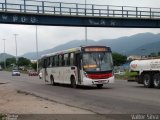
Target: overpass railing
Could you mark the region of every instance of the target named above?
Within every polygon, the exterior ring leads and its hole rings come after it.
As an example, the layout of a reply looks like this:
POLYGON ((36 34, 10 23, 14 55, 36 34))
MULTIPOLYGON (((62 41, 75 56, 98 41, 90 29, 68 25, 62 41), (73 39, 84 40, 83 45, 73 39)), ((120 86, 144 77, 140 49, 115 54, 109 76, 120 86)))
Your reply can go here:
POLYGON ((142 7, 122 6, 105 5, 85 4, 71 3, 55 2, 45 1, 25 0, 14 0, 14 2, 13 4, 13 0, 1 0, 0 3, 0 12, 11 12, 39 14, 59 15, 76 16, 96 17, 109 17, 128 18, 137 18, 156 19, 160 19, 160 8, 154 8, 142 7))

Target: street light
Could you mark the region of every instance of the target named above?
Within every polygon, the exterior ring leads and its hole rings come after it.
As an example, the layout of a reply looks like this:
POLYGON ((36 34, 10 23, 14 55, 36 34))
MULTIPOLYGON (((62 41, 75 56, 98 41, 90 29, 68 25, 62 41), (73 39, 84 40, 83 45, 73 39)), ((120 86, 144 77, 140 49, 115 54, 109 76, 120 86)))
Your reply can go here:
POLYGON ((14 34, 15 38, 15 42, 16 50, 16 66, 17 64, 18 59, 17 56, 17 35, 19 34, 14 34))
POLYGON ((2 39, 4 42, 4 69, 6 69, 6 63, 5 50, 5 40, 7 39, 2 39))
MULTIPOLYGON (((85 36, 86 46, 87 44, 87 27, 85 27, 85 36)), ((86 14, 87 10, 86 12, 87 4, 87 0, 85 0, 85 16, 86 14)))
POLYGON ((38 37, 37 24, 36 27, 36 47, 37 59, 37 74, 38 72, 39 67, 38 64, 38 37))

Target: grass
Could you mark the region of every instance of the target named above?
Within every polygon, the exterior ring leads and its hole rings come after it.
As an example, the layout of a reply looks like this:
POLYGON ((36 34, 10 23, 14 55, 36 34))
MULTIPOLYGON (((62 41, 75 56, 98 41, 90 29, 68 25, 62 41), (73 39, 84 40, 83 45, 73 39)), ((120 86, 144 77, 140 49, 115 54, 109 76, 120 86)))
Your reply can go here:
POLYGON ((8 115, 2 114, 0 112, 0 120, 6 120, 7 116, 8 115))
POLYGON ((130 79, 134 80, 136 75, 138 74, 135 72, 131 72, 127 71, 122 75, 120 75, 116 74, 115 77, 117 79, 129 80, 130 79))
POLYGON ((131 77, 135 77, 137 74, 137 72, 128 72, 128 70, 125 74, 126 76, 131 77))

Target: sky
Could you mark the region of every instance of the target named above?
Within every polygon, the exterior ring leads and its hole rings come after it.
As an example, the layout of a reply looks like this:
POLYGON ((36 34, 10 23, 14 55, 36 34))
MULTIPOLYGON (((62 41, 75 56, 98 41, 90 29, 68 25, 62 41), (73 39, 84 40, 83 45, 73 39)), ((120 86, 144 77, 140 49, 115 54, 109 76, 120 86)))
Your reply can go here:
MULTIPOLYGON (((15 37, 14 34, 18 34, 16 38, 17 40, 17 52, 19 57, 25 53, 32 52, 36 52, 36 26, 26 25, 16 25, 0 24, 0 53, 4 53, 4 41, 1 39, 7 39, 5 40, 6 46, 5 44, 6 53, 13 54, 11 55, 16 55, 15 41, 15 37)), ((67 27, 47 26, 37 26, 38 32, 38 50, 40 51, 52 48, 58 45, 66 43, 73 40, 84 40, 85 38, 85 34, 84 27, 67 27)), ((132 28, 87 28, 87 33, 88 39, 89 39, 97 41, 103 39, 112 39, 121 37, 126 36, 130 36, 139 33, 150 32, 155 34, 160 33, 160 29, 153 29, 145 28, 147 29, 139 28, 140 29, 132 28)), ((86 0, 88 5, 89 4, 110 5, 127 6, 148 7, 160 8, 160 1, 158 0, 86 0)), ((85 0, 46 0, 48 1, 61 2, 78 3, 85 3, 85 0)), ((0 2, 2 1, 4 0, 0 0, 0 2)))

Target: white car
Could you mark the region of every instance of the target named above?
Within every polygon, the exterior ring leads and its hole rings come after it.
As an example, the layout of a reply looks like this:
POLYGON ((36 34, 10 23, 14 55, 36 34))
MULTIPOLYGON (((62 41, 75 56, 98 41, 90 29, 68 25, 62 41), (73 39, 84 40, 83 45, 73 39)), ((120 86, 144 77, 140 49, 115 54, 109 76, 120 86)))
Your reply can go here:
POLYGON ((12 76, 20 76, 20 72, 17 70, 12 70, 12 76))
POLYGON ((126 73, 123 71, 119 71, 114 73, 116 75, 124 75, 126 73))

